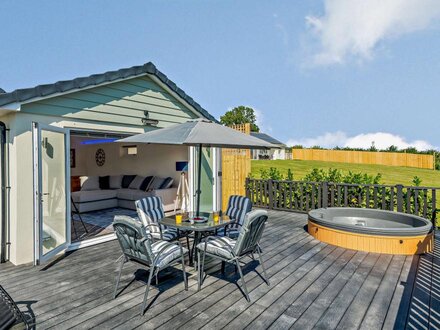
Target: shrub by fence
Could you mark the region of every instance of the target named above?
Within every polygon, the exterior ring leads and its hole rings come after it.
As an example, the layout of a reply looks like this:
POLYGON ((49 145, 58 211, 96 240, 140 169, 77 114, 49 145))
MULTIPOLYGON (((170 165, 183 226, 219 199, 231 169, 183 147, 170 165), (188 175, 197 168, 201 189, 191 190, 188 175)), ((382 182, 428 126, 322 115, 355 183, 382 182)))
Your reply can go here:
POLYGON ((364 184, 354 184, 323 182, 291 181, 284 181, 247 178, 245 186, 247 195, 252 201, 254 206, 272 209, 301 212, 307 212, 313 209, 324 207, 352 207, 371 208, 409 213, 431 219, 435 225, 440 209, 437 204, 440 191, 440 187, 429 187, 394 185, 364 184))

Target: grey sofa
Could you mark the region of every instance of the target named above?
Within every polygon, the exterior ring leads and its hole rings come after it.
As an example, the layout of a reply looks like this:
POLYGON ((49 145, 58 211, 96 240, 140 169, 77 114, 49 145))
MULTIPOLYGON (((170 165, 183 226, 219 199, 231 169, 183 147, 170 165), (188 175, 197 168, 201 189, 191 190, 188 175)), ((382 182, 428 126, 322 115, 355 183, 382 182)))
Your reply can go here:
POLYGON ((166 178, 152 177, 150 184, 142 186, 138 182, 143 182, 140 178, 148 179, 140 176, 129 176, 133 178, 128 186, 122 182, 127 176, 113 176, 109 178, 113 179, 113 185, 101 185, 101 177, 88 177, 81 177, 81 190, 77 191, 71 193, 72 201, 75 205, 71 207, 75 210, 74 206, 81 213, 99 210, 116 207, 119 207, 136 210, 135 201, 148 196, 158 196, 162 198, 165 212, 173 211, 175 198, 177 193, 177 188, 172 186, 173 182, 171 178, 166 178), (118 184, 118 177, 120 179, 118 184), (167 179, 168 181, 164 182, 167 179))

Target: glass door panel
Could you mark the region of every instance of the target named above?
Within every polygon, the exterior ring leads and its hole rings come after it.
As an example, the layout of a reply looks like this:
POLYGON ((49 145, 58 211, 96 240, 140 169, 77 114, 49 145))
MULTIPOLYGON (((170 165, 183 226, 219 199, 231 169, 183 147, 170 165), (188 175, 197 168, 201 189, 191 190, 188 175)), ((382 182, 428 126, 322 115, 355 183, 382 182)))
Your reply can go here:
POLYGON ((67 155, 69 150, 68 145, 69 144, 66 130, 54 127, 46 126, 39 124, 35 124, 34 134, 34 141, 37 141, 35 148, 37 159, 35 171, 36 177, 36 205, 35 209, 36 217, 36 232, 38 235, 36 238, 36 258, 37 262, 47 260, 67 247, 70 242, 70 203, 68 203, 69 169, 67 155))
MULTIPOLYGON (((203 146, 202 151, 201 174, 201 182, 200 211, 203 212, 213 212, 213 200, 214 192, 213 187, 214 183, 213 168, 213 159, 214 157, 211 148, 204 148, 203 146)), ((198 148, 194 148, 195 152, 194 163, 194 167, 195 171, 193 176, 194 178, 194 187, 197 187, 197 177, 199 152, 198 148)), ((194 200, 194 206, 196 203, 194 200)))
POLYGON ((67 242, 66 231, 66 202, 65 143, 63 133, 41 130, 41 143, 42 147, 41 164, 42 206, 42 231, 43 229, 42 254, 44 255, 56 248, 67 242))

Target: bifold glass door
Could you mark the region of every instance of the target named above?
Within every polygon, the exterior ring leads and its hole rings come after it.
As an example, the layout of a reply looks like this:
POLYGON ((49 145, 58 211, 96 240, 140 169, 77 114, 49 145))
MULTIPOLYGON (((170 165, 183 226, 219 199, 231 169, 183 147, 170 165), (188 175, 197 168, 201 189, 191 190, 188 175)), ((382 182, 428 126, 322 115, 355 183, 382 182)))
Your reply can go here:
MULTIPOLYGON (((219 210, 217 198, 218 193, 217 190, 218 178, 215 176, 218 171, 216 164, 218 157, 216 148, 211 148, 203 147, 202 150, 201 173, 201 183, 200 187, 201 192, 200 201, 200 211, 205 212, 210 212, 219 210)), ((199 150, 197 147, 191 147, 193 156, 190 158, 193 164, 192 171, 194 198, 193 204, 195 209, 196 202, 195 201, 196 196, 195 192, 197 188, 197 181, 199 150)))
POLYGON ((65 129, 38 123, 33 123, 34 165, 34 209, 35 231, 35 263, 38 264, 51 258, 66 248, 70 243, 70 208, 69 193, 70 189, 69 130, 65 129))

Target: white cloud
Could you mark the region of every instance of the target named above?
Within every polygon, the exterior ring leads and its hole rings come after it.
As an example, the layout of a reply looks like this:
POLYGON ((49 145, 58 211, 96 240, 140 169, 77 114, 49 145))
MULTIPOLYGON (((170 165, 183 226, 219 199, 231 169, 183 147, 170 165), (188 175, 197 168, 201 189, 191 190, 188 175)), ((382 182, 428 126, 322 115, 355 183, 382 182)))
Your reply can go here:
POLYGON ((267 125, 267 120, 265 120, 265 118, 264 113, 260 110, 254 107, 250 106, 252 109, 253 107, 256 117, 256 123, 258 127, 259 127, 261 132, 268 133, 270 134, 273 131, 271 126, 269 125, 267 125))
POLYGON ((298 145, 302 145, 305 147, 319 146, 327 148, 332 148, 337 146, 342 147, 361 148, 368 149, 372 144, 374 142, 375 147, 379 149, 385 149, 392 145, 396 146, 400 149, 411 147, 415 147, 419 150, 438 149, 427 141, 421 140, 408 141, 403 137, 389 133, 381 132, 360 134, 355 136, 349 136, 345 133, 338 130, 337 132, 329 133, 312 138, 299 139, 299 140, 292 139, 288 140, 286 144, 289 146, 298 145))
POLYGON ((320 16, 307 16, 306 21, 310 34, 315 42, 312 57, 309 61, 308 65, 321 65, 342 64, 349 60, 364 61, 373 58, 376 50, 383 41, 430 27, 434 21, 440 18, 440 0, 324 0, 324 14, 320 16))

